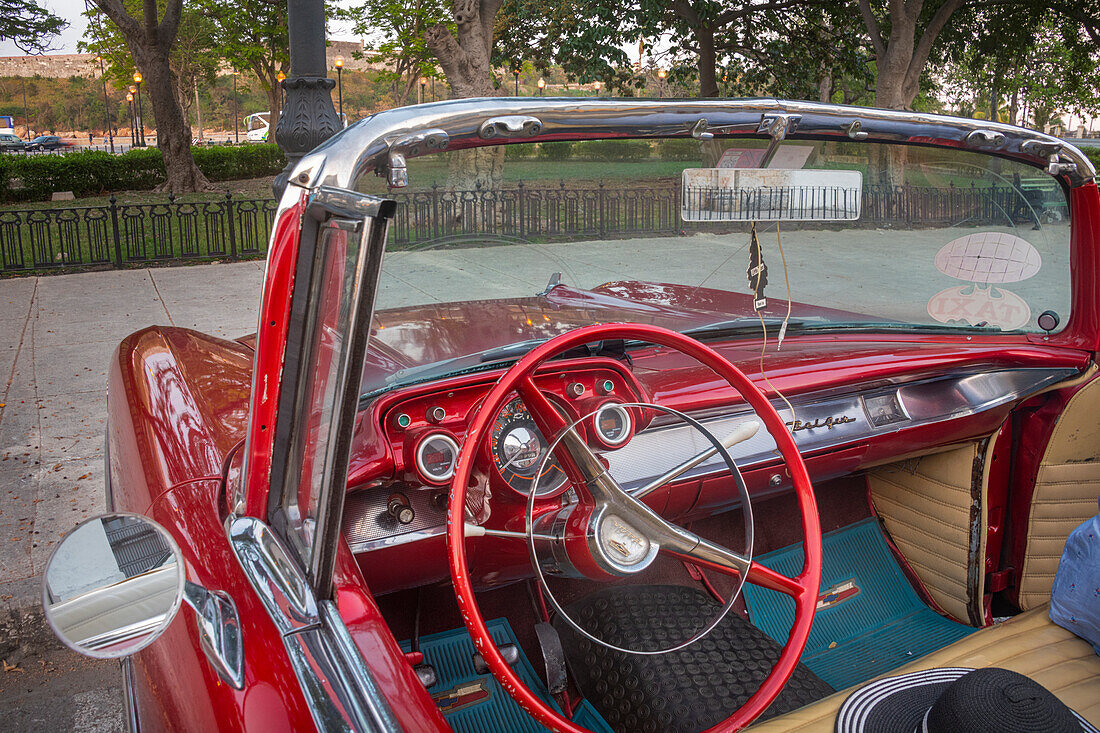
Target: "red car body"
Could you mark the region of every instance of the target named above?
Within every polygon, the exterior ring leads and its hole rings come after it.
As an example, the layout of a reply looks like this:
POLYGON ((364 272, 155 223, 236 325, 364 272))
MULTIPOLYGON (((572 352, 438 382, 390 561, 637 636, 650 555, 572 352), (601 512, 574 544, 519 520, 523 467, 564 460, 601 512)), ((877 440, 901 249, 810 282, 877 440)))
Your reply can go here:
MULTIPOLYGON (((301 233, 308 224, 308 188, 289 187, 272 234, 257 335, 230 342, 180 328, 148 328, 126 338, 115 353, 109 372, 108 508, 146 515, 166 527, 182 551, 189 581, 226 593, 237 605, 244 648, 244 688, 228 686, 208 662, 193 616, 180 612, 160 639, 125 663, 131 716, 146 730, 305 730, 316 724, 276 626, 238 560, 225 528, 232 516, 270 517, 269 481, 281 395, 289 389, 284 372, 301 233)), ((1046 370, 1071 376, 1088 372, 1100 342, 1100 198, 1092 181, 1071 187, 1072 316, 1064 329, 1054 334, 853 333, 791 334, 762 375, 758 342, 731 338, 711 345, 751 379, 794 399, 812 393, 844 393, 865 385, 911 382, 948 373, 976 373, 1013 369, 1046 370)), ((394 372, 529 339, 545 339, 594 322, 648 323, 680 331, 735 315, 753 314, 750 296, 642 282, 611 282, 589 291, 560 285, 541 296, 503 301, 405 307, 379 312, 363 366, 363 392, 394 372)), ((1020 535, 1005 534, 1011 517, 1026 518, 1027 502, 1011 483, 1032 481, 1055 421, 1075 387, 1029 401, 1011 401, 937 424, 908 427, 803 456, 814 482, 847 475, 882 462, 995 433, 1014 444, 1014 470, 994 472, 989 488, 991 518, 986 547, 985 569, 1021 568, 1021 562, 1000 562, 1022 554, 1020 535)), ((345 540, 335 549, 332 596, 349 634, 399 725, 409 731, 447 729, 446 722, 395 639, 375 600, 378 595, 447 579, 445 538, 439 536, 355 555, 345 540)), ((417 477, 409 454, 424 430, 445 430, 461 445, 467 421, 500 373, 500 369, 447 377, 389 391, 367 402, 356 419, 347 475, 348 490, 397 476, 417 477), (449 417, 433 424, 419 416, 437 402, 449 417), (412 424, 398 432, 390 427, 397 414, 413 415, 412 424)), ((605 355, 554 361, 540 379, 549 394, 561 390, 559 373, 589 383, 608 378, 633 399, 692 413, 737 407, 744 399, 721 379, 669 350, 651 346, 632 352, 630 366, 605 355)), ((686 522, 729 508, 730 498, 717 481, 704 478, 679 481, 648 501, 666 515, 686 522)), ((527 576, 527 554, 486 538, 473 568, 473 582, 488 589, 527 576)), ((745 470, 745 481, 755 498, 790 490, 789 480, 774 481, 782 463, 775 459, 745 470)), ((520 497, 502 495, 488 526, 515 530, 524 504, 520 497)), ((795 317, 843 313, 794 303, 795 317)), ((591 404, 582 401, 570 408, 579 416, 598 404, 591 388, 591 404)), ((775 301, 766 315, 783 315, 775 301)), ((993 621, 987 604, 983 624, 993 621)))

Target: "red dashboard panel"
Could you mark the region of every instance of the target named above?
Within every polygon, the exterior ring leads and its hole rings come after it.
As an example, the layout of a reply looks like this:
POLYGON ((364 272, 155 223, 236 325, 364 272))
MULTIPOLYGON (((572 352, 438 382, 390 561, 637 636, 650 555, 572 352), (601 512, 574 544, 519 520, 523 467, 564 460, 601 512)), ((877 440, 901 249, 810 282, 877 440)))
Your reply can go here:
MULTIPOLYGON (((782 356, 768 354, 768 383, 782 390, 796 408, 788 422, 815 482, 849 474, 869 466, 921 454, 941 446, 989 435, 1002 424, 1015 404, 1035 390, 1071 375, 1084 366, 1087 358, 1079 352, 1031 346, 992 347, 957 342, 868 341, 864 344, 818 338, 785 342, 782 356)), ((418 449, 432 435, 443 435, 461 445, 466 427, 494 378, 475 373, 443 382, 406 388, 378 397, 362 414, 345 515, 345 536, 374 592, 386 592, 446 578, 443 542, 448 480, 433 480, 415 465, 418 449), (402 525, 388 503, 398 493, 407 501, 411 522, 402 525)), ((572 420, 590 413, 608 400, 649 401, 686 411, 705 422, 716 436, 751 417, 737 394, 707 371, 659 348, 633 350, 629 363, 606 358, 555 361, 537 377, 538 384, 572 420)), ((737 506, 737 494, 724 467, 705 464, 646 497, 646 502, 670 519, 683 521, 705 517, 737 506)), ((470 518, 488 528, 523 532, 525 497, 509 488, 489 447, 485 445, 469 491, 470 518)), ((678 463, 675 434, 659 420, 651 424, 637 424, 620 449, 602 452, 613 471, 640 472, 639 482, 678 463), (669 465, 650 470, 661 459, 669 465)), ((510 582, 530 572, 524 543, 496 538, 470 540, 472 566, 477 582, 485 587, 510 582)), ((762 433, 741 446, 735 458, 755 499, 790 489, 789 477, 774 453, 774 442, 762 433)), ((759 355, 732 344, 720 350, 760 382, 759 355)), ((562 499, 550 493, 536 501, 536 514, 560 507, 562 499)), ((582 428, 590 445, 601 450, 588 423, 582 428)), ((785 413, 787 407, 777 399, 772 402, 785 413)))

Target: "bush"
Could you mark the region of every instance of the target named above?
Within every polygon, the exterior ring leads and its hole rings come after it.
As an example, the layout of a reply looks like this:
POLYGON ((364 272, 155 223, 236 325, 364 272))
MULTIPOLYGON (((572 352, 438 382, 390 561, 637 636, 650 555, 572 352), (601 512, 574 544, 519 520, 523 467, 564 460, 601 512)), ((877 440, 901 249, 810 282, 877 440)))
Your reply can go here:
POLYGON ((702 142, 689 138, 672 138, 660 140, 656 145, 658 159, 671 161, 700 161, 702 157, 702 142))
POLYGON ((586 160, 609 161, 635 161, 649 158, 651 151, 650 143, 643 140, 619 139, 601 140, 578 142, 574 148, 574 153, 577 158, 586 160))
POLYGON ((1100 169, 1100 147, 1087 146, 1089 147, 1082 147, 1081 149, 1090 160, 1094 166, 1100 169))
POLYGON ((529 159, 535 156, 536 152, 536 146, 532 143, 521 143, 519 144, 511 144, 506 146, 504 156, 505 160, 522 160, 529 159))
MULTIPOLYGON (((62 154, 40 155, 0 155, 0 199, 7 201, 47 200, 52 192, 71 191, 78 197, 125 190, 150 190, 165 180, 165 169, 161 151, 156 148, 132 150, 118 156, 100 151, 81 151, 62 154)), ((196 163, 210 181, 220 181, 274 175, 285 167, 285 158, 275 143, 234 147, 192 148, 196 163)))
POLYGON ((538 159, 552 161, 561 161, 569 159, 571 156, 574 144, 570 142, 549 142, 539 144, 537 154, 538 159))

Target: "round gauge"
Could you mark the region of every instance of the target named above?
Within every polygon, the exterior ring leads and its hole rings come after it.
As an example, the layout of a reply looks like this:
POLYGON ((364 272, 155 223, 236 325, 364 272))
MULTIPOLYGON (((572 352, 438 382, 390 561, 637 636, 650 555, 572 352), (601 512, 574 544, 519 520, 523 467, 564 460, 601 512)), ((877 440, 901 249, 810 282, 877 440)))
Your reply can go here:
POLYGON ((599 439, 608 446, 618 446, 626 442, 631 437, 632 422, 629 410, 618 403, 607 403, 599 408, 595 413, 593 421, 596 433, 599 439))
POLYGON ((450 480, 453 475, 456 466, 459 448, 455 440, 446 434, 440 433, 434 433, 422 439, 416 450, 416 466, 422 477, 430 483, 444 483, 450 480))
MULTIPOLYGON (((535 424, 522 400, 517 397, 502 408, 493 425, 492 438, 492 458, 501 475, 511 488, 523 495, 527 495, 530 491, 549 445, 535 424)), ((565 484, 566 477, 556 459, 551 456, 542 475, 538 477, 537 496, 551 495, 565 484)))

